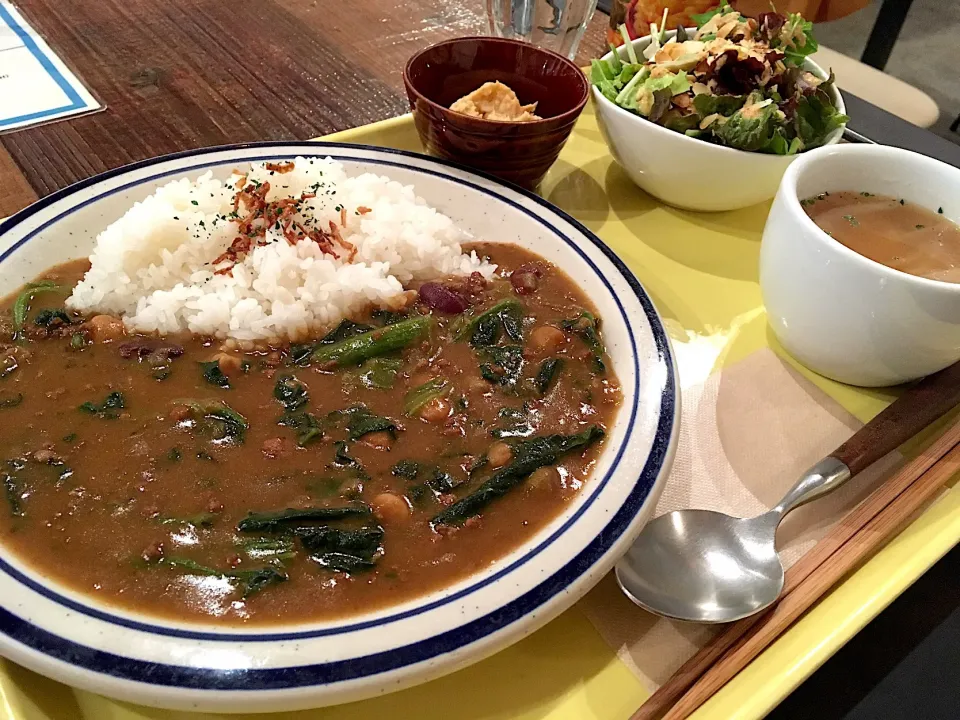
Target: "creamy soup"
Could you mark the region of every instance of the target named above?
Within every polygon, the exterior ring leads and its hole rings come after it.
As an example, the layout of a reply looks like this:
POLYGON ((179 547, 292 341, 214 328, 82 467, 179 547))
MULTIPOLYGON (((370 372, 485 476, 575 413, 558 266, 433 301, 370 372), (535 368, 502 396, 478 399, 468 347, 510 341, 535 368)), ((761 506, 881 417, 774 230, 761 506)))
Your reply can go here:
POLYGON ((862 192, 842 191, 824 193, 802 200, 801 204, 809 217, 829 235, 855 252, 894 269, 922 277, 951 282, 960 282, 960 227, 945 217, 942 208, 933 211, 902 199, 862 192))

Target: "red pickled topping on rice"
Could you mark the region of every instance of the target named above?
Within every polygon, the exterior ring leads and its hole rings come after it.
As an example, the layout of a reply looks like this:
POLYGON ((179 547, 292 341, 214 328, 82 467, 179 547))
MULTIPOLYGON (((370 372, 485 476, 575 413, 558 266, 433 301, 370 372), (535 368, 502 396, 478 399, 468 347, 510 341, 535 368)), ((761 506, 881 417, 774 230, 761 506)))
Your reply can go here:
MULTIPOLYGON (((214 271, 218 275, 231 274, 234 266, 256 247, 267 245, 266 232, 271 228, 281 233, 292 246, 305 239, 310 239, 326 254, 337 256, 336 245, 346 251, 348 262, 352 261, 357 251, 353 244, 343 239, 339 228, 331 220, 329 233, 319 228, 309 228, 295 218, 305 201, 317 197, 315 192, 303 192, 299 198, 287 197, 268 201, 267 196, 271 187, 269 182, 243 184, 247 181, 244 175, 238 184, 240 188, 234 198, 234 221, 238 228, 238 235, 227 249, 213 260, 213 265, 229 264, 214 271)), ((284 173, 293 169, 294 162, 282 163, 265 163, 267 170, 284 173)), ((346 227, 346 210, 340 208, 341 226, 346 227)))
POLYGON ((287 173, 293 170, 295 166, 294 162, 290 161, 277 163, 275 162, 265 162, 265 168, 269 171, 281 174, 287 173))

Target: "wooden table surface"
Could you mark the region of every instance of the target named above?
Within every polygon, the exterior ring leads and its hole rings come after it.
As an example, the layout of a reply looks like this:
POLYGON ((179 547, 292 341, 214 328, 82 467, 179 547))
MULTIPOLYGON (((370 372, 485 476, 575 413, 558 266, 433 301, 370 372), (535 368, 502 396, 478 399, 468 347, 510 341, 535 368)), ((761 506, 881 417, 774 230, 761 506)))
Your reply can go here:
MULTIPOLYGON (((141 0, 17 0, 21 13, 106 106, 106 111, 0 135, 0 217, 14 213, 38 198, 76 181, 123 164, 177 151, 235 142, 306 139, 395 116, 408 110, 400 72, 408 56, 429 45, 452 37, 486 33, 485 0, 141 0)), ((578 60, 585 62, 603 48, 607 16, 597 12, 582 43, 578 60)))

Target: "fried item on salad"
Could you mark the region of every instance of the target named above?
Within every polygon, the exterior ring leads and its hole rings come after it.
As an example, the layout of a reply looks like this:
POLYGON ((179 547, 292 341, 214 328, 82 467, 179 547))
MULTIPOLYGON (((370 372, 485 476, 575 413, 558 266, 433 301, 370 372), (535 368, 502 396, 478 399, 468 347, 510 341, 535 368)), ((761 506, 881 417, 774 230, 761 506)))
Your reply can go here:
POLYGON ((508 85, 498 82, 486 82, 482 86, 456 101, 449 108, 455 112, 473 117, 490 120, 512 122, 529 122, 542 119, 535 114, 537 102, 522 106, 515 92, 508 85))

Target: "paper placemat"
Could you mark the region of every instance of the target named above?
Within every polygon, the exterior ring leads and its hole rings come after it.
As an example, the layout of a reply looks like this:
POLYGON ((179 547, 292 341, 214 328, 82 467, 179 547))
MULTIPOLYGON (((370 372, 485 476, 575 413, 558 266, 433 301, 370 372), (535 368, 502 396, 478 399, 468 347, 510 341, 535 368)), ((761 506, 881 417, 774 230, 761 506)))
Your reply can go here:
MULTIPOLYGON (((745 517, 757 515, 773 507, 804 471, 847 439, 862 423, 766 347, 692 385, 682 387, 682 421, 676 459, 655 514, 659 515, 681 508, 705 508, 745 517)), ((619 590, 611 574, 580 605, 602 636, 651 693, 663 684, 678 667, 716 634, 716 627, 671 621, 653 616, 632 604, 619 590)), ((785 566, 790 567, 874 488, 878 479, 901 457, 895 452, 830 495, 794 511, 783 521, 778 534, 778 546, 785 566)), ((679 376, 684 377, 682 356, 679 376)))
POLYGON ((6 0, 0 0, 0 124, 0 132, 7 131, 101 109, 101 105, 31 26, 25 20, 15 7, 6 0))

